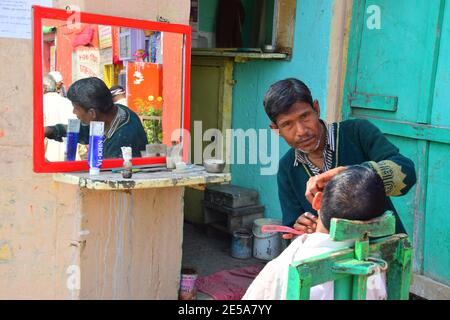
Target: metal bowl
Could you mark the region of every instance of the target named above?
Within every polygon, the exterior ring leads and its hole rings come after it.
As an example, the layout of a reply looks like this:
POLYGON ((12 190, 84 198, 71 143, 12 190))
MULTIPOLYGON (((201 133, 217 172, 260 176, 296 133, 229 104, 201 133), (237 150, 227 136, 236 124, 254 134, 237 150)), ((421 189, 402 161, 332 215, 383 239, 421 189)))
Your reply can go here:
POLYGON ((207 172, 212 173, 222 173, 225 167, 225 161, 218 159, 205 159, 203 162, 203 166, 204 166, 207 172))

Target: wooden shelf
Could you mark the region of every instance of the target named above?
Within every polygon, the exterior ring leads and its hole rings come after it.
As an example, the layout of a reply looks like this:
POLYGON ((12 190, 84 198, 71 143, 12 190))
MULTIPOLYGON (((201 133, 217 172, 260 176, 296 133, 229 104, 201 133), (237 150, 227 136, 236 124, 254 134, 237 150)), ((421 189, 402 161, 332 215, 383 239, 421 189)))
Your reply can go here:
POLYGON ((208 173, 200 167, 193 170, 164 172, 142 173, 133 173, 132 179, 123 179, 120 173, 114 173, 110 171, 102 172, 96 176, 91 176, 86 172, 60 173, 53 174, 53 179, 58 182, 77 185, 81 188, 100 190, 146 189, 153 188, 191 186, 219 183, 223 183, 231 181, 231 173, 208 173))
POLYGON ((288 57, 288 55, 283 53, 272 53, 252 51, 241 51, 221 49, 192 49, 192 55, 195 56, 221 57, 234 58, 235 62, 244 62, 250 60, 266 59, 267 60, 286 60, 288 57))

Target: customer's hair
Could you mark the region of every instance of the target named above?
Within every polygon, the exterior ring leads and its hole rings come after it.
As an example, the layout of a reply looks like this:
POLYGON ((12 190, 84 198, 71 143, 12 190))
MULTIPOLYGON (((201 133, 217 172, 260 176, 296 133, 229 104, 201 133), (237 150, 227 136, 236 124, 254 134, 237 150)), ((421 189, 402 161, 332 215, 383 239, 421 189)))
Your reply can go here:
POLYGON ((43 77, 43 86, 44 94, 48 92, 56 92, 56 83, 54 79, 51 75, 48 74, 43 77))
POLYGON ((299 102, 303 102, 307 103, 313 107, 313 99, 310 91, 306 84, 299 80, 294 78, 289 78, 277 82, 271 85, 265 96, 263 105, 266 113, 272 122, 276 124, 277 117, 281 114, 287 113, 293 104, 299 102))
POLYGON ((330 180, 324 188, 320 211, 320 218, 325 228, 330 229, 330 222, 332 218, 339 218, 351 220, 369 220, 381 216, 384 212, 386 198, 384 186, 382 181, 378 174, 366 167, 358 165, 359 166, 351 166, 346 170, 337 175, 330 180))
POLYGON ((107 86, 101 79, 95 77, 91 77, 78 80, 71 85, 67 93, 67 98, 74 104, 82 108, 87 111, 92 108, 104 114, 109 113, 112 109, 114 105, 111 93, 107 86))

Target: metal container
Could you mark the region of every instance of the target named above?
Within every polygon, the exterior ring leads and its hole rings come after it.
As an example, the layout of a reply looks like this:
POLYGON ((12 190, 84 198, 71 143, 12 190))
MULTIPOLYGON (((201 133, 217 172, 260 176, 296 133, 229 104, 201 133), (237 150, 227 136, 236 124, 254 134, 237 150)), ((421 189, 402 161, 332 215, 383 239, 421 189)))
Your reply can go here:
POLYGON ((273 224, 280 225, 283 223, 278 219, 274 219, 264 218, 262 219, 256 219, 254 222, 252 231, 254 236, 253 247, 253 256, 258 259, 269 261, 277 257, 281 253, 282 249, 282 241, 281 234, 277 232, 267 233, 263 233, 260 228, 264 225, 268 225, 273 224))
POLYGON ((258 192, 252 189, 245 188, 229 184, 227 185, 222 185, 210 186, 206 187, 204 197, 204 201, 219 206, 225 206, 231 208, 235 208, 256 205, 258 204, 258 192))
POLYGON ((207 172, 212 173, 222 173, 225 167, 225 161, 217 159, 205 159, 203 162, 203 166, 204 166, 207 172))
POLYGON ((231 247, 231 256, 235 258, 242 259, 249 259, 252 255, 252 241, 253 235, 248 229, 242 228, 233 232, 231 247))

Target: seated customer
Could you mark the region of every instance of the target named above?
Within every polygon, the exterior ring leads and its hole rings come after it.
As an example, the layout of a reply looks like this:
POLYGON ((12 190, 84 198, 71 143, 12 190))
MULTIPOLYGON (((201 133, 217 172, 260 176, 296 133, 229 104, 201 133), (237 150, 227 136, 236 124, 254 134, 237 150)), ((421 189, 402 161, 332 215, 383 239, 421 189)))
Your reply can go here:
MULTIPOLYGON (((44 126, 49 126, 59 124, 63 124, 67 125, 69 119, 74 119, 76 118, 72 111, 73 111, 72 103, 57 92, 57 85, 54 79, 48 74, 43 77, 43 88, 44 92, 43 99, 44 126)), ((45 159, 48 161, 65 161, 65 147, 63 144, 53 140, 45 139, 45 159)))
MULTIPOLYGON (((277 258, 269 262, 251 284, 243 298, 247 300, 278 299, 282 300, 286 298, 289 266, 292 262, 314 257, 332 251, 352 246, 355 241, 332 241, 330 237, 329 232, 331 218, 366 221, 379 217, 384 213, 385 190, 380 177, 372 170, 362 166, 352 166, 347 170, 342 172, 329 181, 322 192, 317 192, 312 204, 314 209, 318 211, 319 215, 316 232, 311 234, 304 234, 295 239, 277 258)), ((371 300, 386 299, 386 287, 385 274, 378 272, 368 278, 366 299, 371 300)), ((332 300, 334 296, 332 281, 311 287, 310 300, 332 300)))
POLYGON ((51 76, 56 83, 56 92, 61 96, 65 98, 67 97, 66 90, 64 85, 63 78, 60 72, 58 71, 52 71, 47 75, 51 76))
MULTIPOLYGON (((67 94, 68 99, 72 102, 73 108, 73 112, 81 122, 81 126, 79 136, 79 144, 89 144, 89 125, 91 121, 100 121, 104 122, 103 158, 121 158, 122 154, 121 147, 126 146, 131 147, 133 157, 141 157, 140 151, 145 150, 148 139, 138 115, 128 108, 122 105, 113 103, 113 99, 110 91, 104 82, 100 79, 95 77, 79 79, 71 85, 67 94)), ((57 125, 45 127, 45 137, 59 141, 66 136, 67 126, 58 123, 57 125)))

